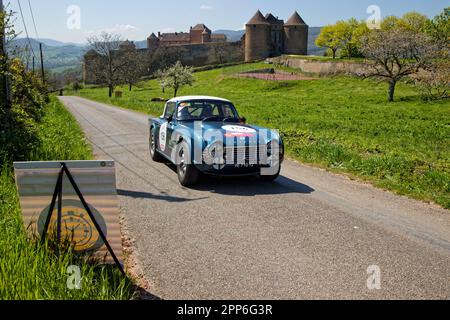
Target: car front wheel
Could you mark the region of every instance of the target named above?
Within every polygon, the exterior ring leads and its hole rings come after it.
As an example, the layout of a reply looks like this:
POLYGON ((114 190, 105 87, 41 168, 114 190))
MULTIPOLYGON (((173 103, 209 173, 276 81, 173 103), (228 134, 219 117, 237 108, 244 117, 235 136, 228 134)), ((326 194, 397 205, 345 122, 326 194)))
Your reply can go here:
POLYGON ((153 128, 151 131, 150 129, 150 135, 149 144, 150 154, 153 161, 157 162, 161 162, 163 161, 163 157, 158 153, 156 145, 156 139, 153 128))
POLYGON ((181 185, 187 187, 194 185, 198 182, 199 176, 199 172, 197 168, 192 163, 191 159, 189 145, 185 142, 181 142, 177 147, 177 163, 176 161, 178 178, 181 185))

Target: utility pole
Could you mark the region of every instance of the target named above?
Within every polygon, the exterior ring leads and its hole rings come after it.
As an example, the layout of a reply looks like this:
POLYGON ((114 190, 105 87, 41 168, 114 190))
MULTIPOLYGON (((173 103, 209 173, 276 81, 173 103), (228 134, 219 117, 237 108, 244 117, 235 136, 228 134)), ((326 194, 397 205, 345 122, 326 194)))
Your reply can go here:
MULTIPOLYGON (((10 109, 12 104, 11 92, 10 83, 7 70, 7 63, 6 38, 6 25, 5 27, 6 19, 6 15, 5 15, 1 24, 0 37, 0 55, 4 61, 2 61, 4 64, 4 70, 2 90, 1 95, 2 95, 1 99, 3 100, 5 105, 5 109, 10 109)), ((5 13, 4 9, 3 0, 0 0, 0 11, 3 15, 5 13)))
POLYGON ((43 83, 45 84, 46 80, 45 79, 45 74, 44 65, 43 54, 42 43, 40 43, 39 46, 40 50, 41 66, 41 74, 43 83))

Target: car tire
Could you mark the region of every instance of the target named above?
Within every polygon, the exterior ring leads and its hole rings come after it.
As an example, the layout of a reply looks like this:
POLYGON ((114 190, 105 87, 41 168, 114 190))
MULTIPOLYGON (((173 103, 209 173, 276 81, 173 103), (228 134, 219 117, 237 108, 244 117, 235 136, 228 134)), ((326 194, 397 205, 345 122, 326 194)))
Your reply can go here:
POLYGON ((154 130, 153 127, 150 131, 149 143, 150 155, 153 161, 157 162, 161 162, 164 160, 162 155, 157 151, 156 142, 156 138, 154 134, 154 130))
POLYGON ((188 164, 186 159, 192 159, 191 158, 190 151, 189 147, 187 143, 183 141, 177 145, 177 149, 176 156, 177 173, 180 184, 185 187, 189 187, 194 185, 198 182, 200 174, 199 170, 195 166, 194 164, 190 163, 192 161, 188 160, 188 164))

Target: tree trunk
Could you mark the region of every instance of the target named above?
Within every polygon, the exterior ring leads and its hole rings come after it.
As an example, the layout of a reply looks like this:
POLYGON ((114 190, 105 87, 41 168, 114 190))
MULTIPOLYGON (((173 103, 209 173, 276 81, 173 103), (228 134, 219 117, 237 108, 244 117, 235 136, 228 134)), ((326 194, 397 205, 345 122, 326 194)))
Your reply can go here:
POLYGON ((389 84, 388 101, 391 102, 395 101, 394 100, 394 96, 395 92, 396 82, 395 80, 391 80, 389 83, 389 84))
POLYGON ((334 60, 336 58, 336 54, 337 50, 332 50, 333 58, 334 60))
POLYGON ((109 98, 111 98, 113 93, 113 88, 111 84, 108 86, 109 90, 109 98))
POLYGON ((129 91, 132 91, 132 83, 130 83, 129 86, 129 91))
POLYGON ((174 88, 174 97, 177 97, 178 88, 174 88))

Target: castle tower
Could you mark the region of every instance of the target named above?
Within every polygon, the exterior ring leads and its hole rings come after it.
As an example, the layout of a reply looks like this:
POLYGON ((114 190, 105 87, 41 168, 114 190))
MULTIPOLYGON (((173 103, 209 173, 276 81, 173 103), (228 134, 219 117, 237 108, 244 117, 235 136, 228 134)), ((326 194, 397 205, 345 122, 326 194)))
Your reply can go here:
POLYGON ((159 47, 160 41, 158 37, 153 33, 147 38, 147 48, 150 49, 154 49, 159 47))
POLYGON ((303 55, 307 55, 308 41, 308 32, 309 28, 307 24, 303 20, 300 16, 296 10, 294 13, 284 25, 285 37, 285 54, 303 55))
POLYGON ((202 33, 202 43, 207 43, 211 42, 211 33, 206 29, 204 29, 202 33))
POLYGON ((245 46, 245 61, 247 62, 257 60, 264 59, 270 56, 271 51, 270 38, 270 24, 265 18, 259 10, 254 15, 246 25, 245 46))

